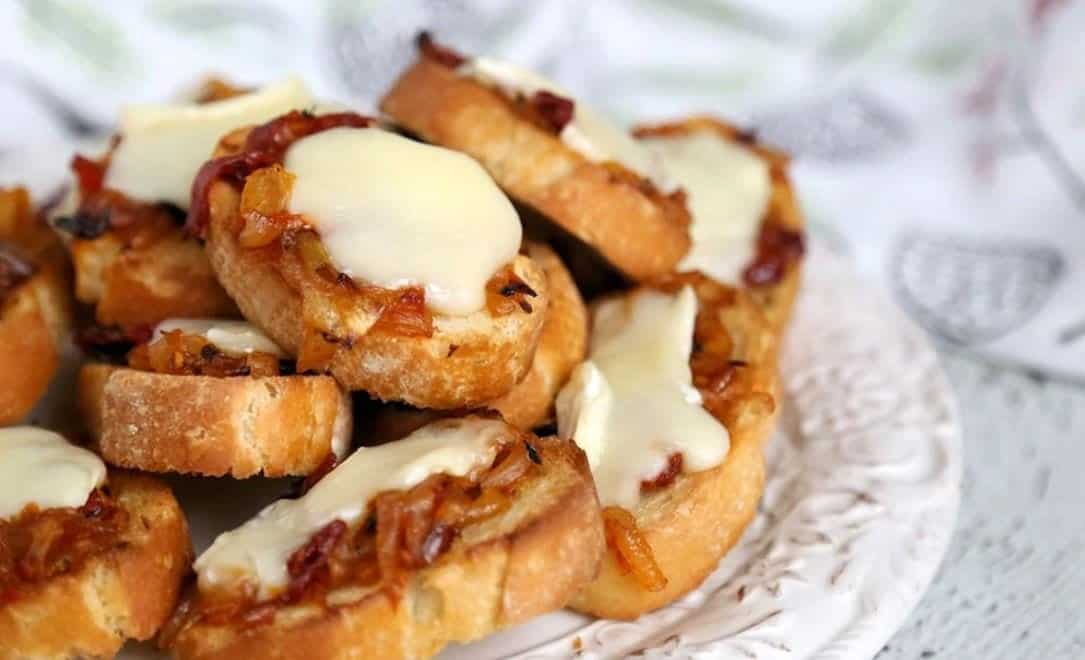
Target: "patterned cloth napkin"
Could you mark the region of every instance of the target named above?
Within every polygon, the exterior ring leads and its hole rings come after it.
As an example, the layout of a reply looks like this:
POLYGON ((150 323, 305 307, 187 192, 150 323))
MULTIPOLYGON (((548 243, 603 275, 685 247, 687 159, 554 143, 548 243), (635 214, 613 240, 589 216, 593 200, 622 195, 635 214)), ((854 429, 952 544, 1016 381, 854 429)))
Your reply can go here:
POLYGON ((625 122, 711 111, 738 120, 796 155, 793 171, 812 232, 832 248, 852 254, 862 274, 889 291, 904 309, 941 341, 992 357, 1085 380, 1085 67, 1081 63, 1085 3, 1062 0, 989 0, 983 3, 946 0, 637 0, 593 2, 338 0, 304 3, 276 0, 103 3, 86 0, 27 0, 0 5, 0 98, 0 184, 27 180, 41 196, 56 187, 72 149, 102 143, 122 102, 167 99, 211 71, 251 83, 300 72, 322 96, 368 109, 412 55, 411 38, 423 26, 464 52, 493 54, 539 69, 625 122))

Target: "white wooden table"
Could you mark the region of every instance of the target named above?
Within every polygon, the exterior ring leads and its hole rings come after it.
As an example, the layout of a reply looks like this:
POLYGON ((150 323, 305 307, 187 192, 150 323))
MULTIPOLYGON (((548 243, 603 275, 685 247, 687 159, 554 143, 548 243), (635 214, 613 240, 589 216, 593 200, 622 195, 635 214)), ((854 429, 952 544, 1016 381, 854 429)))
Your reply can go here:
POLYGON ((879 654, 877 660, 960 659, 1006 660, 1085 658, 1085 398, 1085 387, 990 364, 958 354, 944 353, 944 367, 958 394, 964 433, 965 466, 958 526, 943 566, 930 589, 909 620, 879 654))

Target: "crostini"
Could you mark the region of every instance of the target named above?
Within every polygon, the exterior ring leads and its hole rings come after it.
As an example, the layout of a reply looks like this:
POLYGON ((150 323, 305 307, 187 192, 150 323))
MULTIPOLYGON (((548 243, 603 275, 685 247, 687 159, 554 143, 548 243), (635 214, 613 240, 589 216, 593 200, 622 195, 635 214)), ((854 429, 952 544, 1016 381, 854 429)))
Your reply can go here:
POLYGON ((605 547, 598 505, 584 454, 570 441, 532 436, 495 419, 470 417, 437 421, 400 440, 377 447, 359 449, 298 499, 277 502, 237 529, 222 534, 195 562, 198 581, 158 640, 179 659, 240 658, 421 658, 433 655, 448 642, 472 640, 563 606, 595 573, 605 547))
POLYGON ((289 110, 311 107, 315 101, 305 86, 297 79, 290 79, 250 92, 222 85, 212 86, 200 93, 198 102, 133 106, 123 109, 117 134, 106 152, 97 160, 77 155, 72 162, 75 186, 52 216, 52 223, 66 240, 75 266, 76 298, 94 306, 96 323, 123 335, 174 317, 236 317, 237 307, 217 282, 199 242, 182 231, 193 179, 200 166, 210 157, 219 138, 234 128, 269 119, 289 110))
POLYGON ((636 137, 661 157, 669 173, 685 190, 691 214, 693 246, 678 268, 686 270, 699 270, 720 281, 743 286, 761 304, 767 318, 779 333, 787 322, 799 287, 801 264, 804 251, 804 222, 787 172, 788 158, 786 154, 756 141, 755 136, 714 117, 698 116, 682 120, 652 125, 642 125, 633 130, 636 137))
MULTIPOLYGON (((531 430, 552 419, 554 399, 574 368, 584 359, 587 348, 588 322, 587 309, 570 274, 556 253, 543 243, 526 242, 523 251, 544 269, 550 290, 550 302, 528 374, 505 395, 480 407, 498 412, 506 422, 523 430, 531 430)), ((413 408, 397 404, 387 404, 371 411, 365 441, 374 444, 401 437, 426 424, 455 412, 413 408)))
POLYGON ((544 270, 528 256, 518 255, 522 228, 513 206, 480 166, 465 154, 423 144, 375 127, 371 119, 352 113, 320 115, 289 113, 264 125, 228 134, 194 181, 189 230, 205 235, 207 251, 216 274, 246 316, 298 360, 298 370, 328 371, 350 390, 364 390, 379 399, 438 409, 474 407, 506 394, 528 371, 550 300, 544 270))
POLYGON ((129 353, 127 367, 93 362, 83 366, 78 377, 78 402, 98 453, 111 465, 148 471, 234 477, 308 475, 344 456, 351 445, 352 409, 349 395, 329 376, 294 374, 286 353, 255 327, 242 321, 171 319, 159 324, 148 341, 138 345, 129 353))
POLYGON ((127 639, 145 640, 154 636, 175 606, 183 577, 188 572, 192 555, 186 521, 169 488, 152 478, 123 472, 108 472, 100 459, 90 452, 71 445, 55 433, 32 427, 14 427, 0 430, 0 657, 67 660, 113 657, 127 639))
POLYGON ((700 584, 738 539, 756 512, 764 481, 763 443, 773 426, 775 378, 774 336, 756 304, 744 292, 693 272, 668 276, 648 286, 600 302, 595 309, 588 361, 579 366, 557 399, 559 433, 576 441, 586 452, 598 490, 609 549, 598 577, 571 602, 572 608, 604 618, 630 619, 674 601, 700 584))
POLYGON ((48 227, 34 212, 28 192, 23 188, 0 189, 0 426, 16 423, 26 416, 45 392, 58 366, 71 322, 70 283, 69 267, 62 248, 48 227))
POLYGON ((380 109, 405 128, 429 142, 462 151, 477 159, 514 200, 529 206, 588 245, 632 279, 642 280, 670 272, 689 249, 688 216, 683 194, 666 176, 656 155, 552 81, 508 63, 481 57, 468 58, 435 43, 424 33, 418 38, 419 56, 382 99, 380 109))

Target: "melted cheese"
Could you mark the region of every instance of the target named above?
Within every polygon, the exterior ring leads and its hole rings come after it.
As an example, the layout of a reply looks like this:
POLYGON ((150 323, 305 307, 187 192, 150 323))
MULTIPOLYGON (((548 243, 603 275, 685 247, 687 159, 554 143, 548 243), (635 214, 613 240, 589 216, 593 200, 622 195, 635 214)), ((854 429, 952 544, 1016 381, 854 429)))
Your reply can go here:
POLYGON ((464 476, 490 465, 495 458, 498 446, 508 433, 507 425, 500 421, 471 418, 434 422, 400 440, 380 446, 359 448, 349 458, 318 482, 309 492, 299 499, 278 501, 238 528, 220 535, 195 563, 201 588, 208 589, 246 581, 257 585, 261 597, 270 597, 288 584, 287 562, 289 556, 329 522, 341 520, 353 527, 365 513, 372 498, 381 492, 410 489, 435 473, 464 476))
POLYGON ((232 130, 243 126, 264 122, 294 109, 304 109, 313 105, 314 101, 306 86, 295 77, 256 91, 228 99, 207 103, 163 104, 132 106, 122 111, 119 128, 121 140, 113 154, 106 173, 105 186, 140 200, 169 202, 183 209, 188 209, 192 182, 199 168, 210 158, 219 139, 232 130))
POLYGON ((642 141, 661 155, 668 171, 685 190, 692 219, 692 248, 679 267, 684 270, 698 269, 721 281, 733 283, 741 281, 742 272, 754 256, 758 233, 771 196, 771 181, 768 164, 753 151, 711 132, 703 131, 684 136, 647 138, 642 141))
POLYGON ((156 340, 167 332, 179 330, 185 334, 201 336, 224 353, 235 356, 242 356, 255 352, 268 353, 284 359, 289 356, 280 347, 257 327, 247 322, 217 319, 168 319, 161 322, 155 329, 152 341, 156 340))
POLYGON ((521 241, 521 226, 515 208, 477 162, 462 153, 417 142, 377 128, 336 128, 297 141, 286 153, 284 166, 296 176, 289 205, 290 212, 302 215, 317 229, 336 269, 358 280, 391 289, 413 284, 425 288, 427 305, 439 312, 462 316, 484 308, 486 283, 497 270, 515 258, 521 241))
MULTIPOLYGON (((568 146, 592 162, 616 162, 641 176, 650 180, 664 193, 674 190, 674 184, 667 175, 660 159, 624 131, 588 105, 574 98, 574 117, 560 132, 560 139, 568 146)), ((457 70, 459 74, 500 90, 504 94, 511 97, 522 95, 529 98, 539 91, 546 91, 572 100, 571 94, 556 83, 536 73, 502 61, 480 57, 467 61, 457 70)))
POLYGON ((79 507, 85 504, 91 492, 105 482, 106 466, 94 453, 70 444, 61 435, 39 428, 26 426, 0 429, 0 519, 18 515, 28 504, 35 504, 42 509, 64 507, 79 507))
POLYGON ((696 472, 720 465, 730 448, 728 431, 701 406, 702 398, 692 385, 689 361, 698 301, 688 285, 674 296, 648 289, 600 304, 595 313, 589 360, 579 366, 559 395, 556 406, 560 436, 571 438, 585 451, 594 476, 601 504, 634 508, 639 500, 641 482, 656 477, 665 467, 671 453, 682 453, 684 471, 696 472))

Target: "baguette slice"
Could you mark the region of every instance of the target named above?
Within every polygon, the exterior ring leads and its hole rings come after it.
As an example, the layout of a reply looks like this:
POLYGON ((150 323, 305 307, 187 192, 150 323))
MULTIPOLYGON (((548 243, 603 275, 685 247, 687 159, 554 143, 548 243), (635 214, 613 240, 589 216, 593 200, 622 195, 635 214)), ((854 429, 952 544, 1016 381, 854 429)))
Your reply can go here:
POLYGON ((381 100, 381 110, 413 133, 430 142, 467 153, 480 162, 513 199, 530 206, 592 247, 629 277, 639 281, 671 271, 689 249, 689 215, 681 194, 663 195, 650 182, 615 163, 593 163, 520 112, 510 100, 497 91, 457 73, 456 69, 422 54, 381 100))
MULTIPOLYGON (((384 401, 401 401, 417 407, 446 409, 473 408, 507 393, 528 372, 550 299, 543 269, 529 258, 518 254, 509 266, 514 274, 534 292, 529 305, 508 314, 494 315, 486 308, 465 316, 433 315, 433 334, 428 337, 413 337, 387 332, 370 331, 371 326, 344 296, 329 305, 309 289, 297 290, 287 283, 273 259, 266 258, 260 251, 240 247, 235 228, 240 227, 240 192, 228 182, 218 180, 209 192, 210 217, 206 248, 216 275, 248 320, 258 326, 289 353, 298 356, 304 339, 307 304, 327 327, 337 327, 347 340, 338 342, 329 363, 330 373, 349 390, 363 390, 384 401)), ((223 137, 215 156, 228 155, 242 146, 250 129, 241 129, 223 137)))
POLYGON ((167 486, 152 478, 123 472, 109 472, 109 488, 114 498, 129 515, 128 527, 116 544, 103 553, 91 558, 76 572, 61 575, 36 586, 24 597, 0 607, 0 657, 23 660, 75 660, 113 657, 127 639, 145 640, 152 637, 170 614, 177 600, 182 579, 189 569, 192 556, 187 524, 180 508, 167 486))
POLYGON ((648 591, 621 564, 612 549, 606 554, 598 578, 569 603, 573 609, 602 618, 632 619, 672 602, 699 586, 736 542, 755 515, 765 481, 763 447, 775 426, 777 385, 775 337, 758 306, 742 291, 733 291, 733 302, 714 305, 707 300, 723 286, 702 275, 681 274, 672 277, 678 282, 692 281, 701 303, 698 324, 706 314, 719 315, 733 345, 731 359, 746 363, 733 377, 742 387, 738 396, 728 396, 718 405, 710 405, 706 396, 706 408, 724 424, 730 434, 730 449, 723 463, 712 469, 678 475, 670 485, 643 494, 633 514, 640 533, 650 546, 654 560, 668 582, 660 591, 648 591))
MULTIPOLYGON (((681 137, 701 133, 711 133, 723 140, 744 145, 768 164, 772 184, 771 197, 761 225, 762 234, 777 227, 798 238, 798 249, 801 254, 805 223, 787 170, 789 159, 787 154, 757 142, 753 136, 718 118, 711 116, 695 116, 682 120, 652 125, 640 125, 633 130, 638 138, 656 138, 681 137)), ((747 284, 746 288, 762 307, 766 318, 778 334, 782 333, 790 317, 799 288, 801 277, 801 256, 786 260, 781 277, 777 281, 756 285, 747 284)))
MULTIPOLYGON (((526 254, 544 269, 547 279, 551 298, 538 344, 528 374, 504 396, 483 406, 501 413, 505 421, 523 430, 530 430, 552 418, 554 399, 576 365, 583 361, 587 348, 588 322, 587 309, 570 274, 556 253, 544 244, 530 242, 525 245, 526 254)), ((385 405, 374 411, 370 426, 369 441, 376 444, 400 438, 444 415, 443 411, 407 408, 397 405, 385 405)))
POLYGON ((48 228, 34 216, 28 193, 23 189, 0 190, 0 242, 7 241, 17 246, 37 269, 32 277, 17 285, 6 299, 0 298, 0 426, 16 423, 26 416, 45 392, 59 364, 59 359, 71 325, 70 277, 69 268, 62 249, 48 228))
MULTIPOLYGON (((327 593, 324 607, 315 604, 277 607, 270 622, 255 625, 195 623, 181 629, 175 638, 168 640, 173 657, 185 659, 272 658, 346 659, 351 658, 422 658, 431 656, 448 643, 470 641, 561 607, 595 574, 604 546, 597 500, 585 456, 573 443, 551 437, 532 441, 541 460, 539 473, 524 484, 512 506, 500 515, 464 529, 447 552, 433 564, 410 574, 404 593, 395 601, 381 588, 340 587, 327 593)), ((185 604, 177 612, 184 616, 185 604)))
POLYGON ((96 450, 112 465, 154 472, 170 472, 233 477, 307 475, 317 470, 332 452, 342 455, 350 443, 352 414, 350 398, 332 378, 324 376, 222 377, 161 374, 103 364, 84 364, 78 379, 78 403, 92 434, 96 450))
POLYGON ((196 240, 183 236, 181 228, 158 217, 147 221, 166 225, 161 227, 134 227, 122 232, 114 230, 92 239, 72 239, 69 245, 75 269, 76 295, 81 302, 94 305, 96 322, 105 326, 115 325, 125 328, 152 326, 167 318, 236 318, 239 311, 216 280, 203 249, 196 240))

